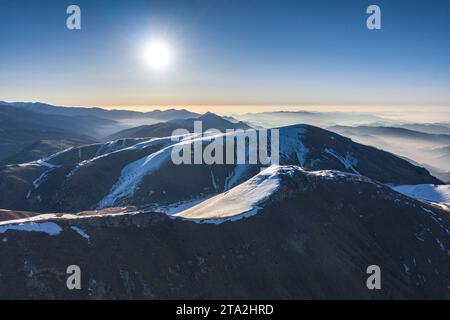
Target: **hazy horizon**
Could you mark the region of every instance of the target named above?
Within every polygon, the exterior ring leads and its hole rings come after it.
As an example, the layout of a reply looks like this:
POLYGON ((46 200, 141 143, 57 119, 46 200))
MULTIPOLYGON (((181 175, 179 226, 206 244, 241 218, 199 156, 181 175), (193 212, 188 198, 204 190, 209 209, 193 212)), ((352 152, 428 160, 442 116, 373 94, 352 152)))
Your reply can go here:
POLYGON ((23 100, 17 101, 8 101, 0 99, 0 101, 4 101, 8 103, 42 103, 60 107, 97 108, 101 108, 107 110, 125 110, 141 112, 147 112, 157 110, 184 109, 201 114, 208 112, 212 112, 222 116, 241 115, 254 113, 275 112, 302 112, 335 113, 333 112, 346 113, 355 113, 375 115, 392 121, 425 123, 434 122, 449 122, 444 119, 450 119, 450 106, 363 106, 349 105, 345 106, 329 105, 230 105, 133 105, 108 105, 104 106, 100 105, 83 105, 85 106, 56 104, 45 101, 27 101, 23 100))

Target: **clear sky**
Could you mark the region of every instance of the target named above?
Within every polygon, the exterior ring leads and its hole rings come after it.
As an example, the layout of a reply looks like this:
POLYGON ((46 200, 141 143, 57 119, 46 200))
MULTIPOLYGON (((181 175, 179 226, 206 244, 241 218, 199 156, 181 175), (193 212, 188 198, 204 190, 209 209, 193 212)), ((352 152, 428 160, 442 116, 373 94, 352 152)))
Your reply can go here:
POLYGON ((15 101, 39 101, 62 105, 104 106, 217 105, 314 105, 439 106, 450 107, 450 1, 400 0, 379 1, 347 0, 284 1, 246 0, 171 0, 155 1, 133 0, 125 1, 103 0, 0 0, 0 100, 15 101), (162 41, 168 45, 172 54, 171 64, 163 70, 154 70, 147 65, 142 57, 145 46, 153 41, 162 41), (81 6, 82 30, 69 32, 66 27, 66 9, 71 3, 81 6), (382 14, 382 30, 373 31, 366 29, 366 8, 371 4, 380 5, 382 14))

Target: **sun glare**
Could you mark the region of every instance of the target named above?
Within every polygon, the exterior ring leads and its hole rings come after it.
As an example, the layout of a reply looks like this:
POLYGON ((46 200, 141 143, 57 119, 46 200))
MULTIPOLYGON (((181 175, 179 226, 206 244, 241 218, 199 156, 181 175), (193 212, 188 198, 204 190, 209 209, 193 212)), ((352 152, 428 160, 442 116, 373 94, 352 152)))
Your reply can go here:
POLYGON ((154 69, 161 70, 167 68, 170 64, 172 60, 172 53, 169 47, 166 43, 162 42, 152 42, 145 48, 144 53, 144 58, 147 64, 154 69))

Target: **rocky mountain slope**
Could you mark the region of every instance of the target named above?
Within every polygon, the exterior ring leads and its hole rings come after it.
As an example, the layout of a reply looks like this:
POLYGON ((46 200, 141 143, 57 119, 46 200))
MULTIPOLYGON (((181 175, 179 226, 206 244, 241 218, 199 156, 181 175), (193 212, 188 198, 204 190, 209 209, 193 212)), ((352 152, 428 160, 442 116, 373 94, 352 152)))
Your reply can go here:
POLYGON ((0 223, 0 253, 2 260, 0 267, 0 298, 70 298, 93 299, 135 298, 158 299, 301 299, 412 299, 425 298, 450 299, 450 221, 447 213, 402 195, 379 183, 358 175, 333 171, 306 171, 295 165, 268 168, 248 181, 211 200, 207 211, 202 207, 194 207, 173 217, 152 212, 96 212, 86 215, 50 215, 0 223), (66 287, 67 265, 79 265, 82 271, 82 289, 70 291, 66 287), (376 264, 381 268, 382 290, 367 290, 367 266, 376 264), (233 202, 245 205, 233 208, 233 202))
MULTIPOLYGON (((6 166, 0 169, 0 208, 40 212, 74 212, 118 206, 133 205, 150 210, 167 211, 169 207, 177 210, 225 191, 252 177, 260 171, 262 166, 257 164, 228 164, 175 165, 171 158, 173 149, 181 144, 187 144, 192 147, 194 141, 191 136, 186 136, 180 143, 169 138, 137 139, 124 139, 102 144, 96 144, 70 149, 37 162, 6 166)), ((349 139, 319 128, 305 125, 298 125, 289 127, 280 128, 280 163, 284 165, 298 165, 309 170, 320 170, 333 169, 365 176, 384 183, 403 184, 440 184, 441 182, 430 175, 427 171, 389 153, 370 147, 355 143, 349 139)), ((211 137, 197 138, 204 147, 211 143, 211 137)))

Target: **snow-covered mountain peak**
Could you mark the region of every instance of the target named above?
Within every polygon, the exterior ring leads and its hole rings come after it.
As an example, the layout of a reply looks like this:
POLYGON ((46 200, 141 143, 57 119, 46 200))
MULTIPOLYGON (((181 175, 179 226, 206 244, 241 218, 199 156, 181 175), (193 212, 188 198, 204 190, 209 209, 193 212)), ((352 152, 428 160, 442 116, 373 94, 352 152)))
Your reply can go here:
POLYGON ((223 193, 217 195, 175 215, 175 216, 195 220, 208 220, 208 222, 219 223, 225 220, 237 220, 251 216, 257 213, 261 206, 273 196, 279 190, 281 186, 289 181, 298 183, 307 178, 304 188, 313 184, 313 180, 308 178, 315 178, 320 180, 343 179, 349 182, 355 182, 368 181, 368 179, 354 174, 337 171, 327 170, 309 172, 298 166, 294 165, 282 166, 278 165, 274 165, 265 169, 255 176, 235 187, 223 193), (302 180, 296 179, 301 176, 302 180))
POLYGON ((289 169, 278 166, 271 166, 247 181, 223 193, 213 197, 189 209, 175 215, 179 217, 198 220, 208 219, 213 220, 231 219, 230 220, 238 219, 256 214, 260 203, 269 198, 273 193, 277 191, 280 185, 279 173, 289 169))

